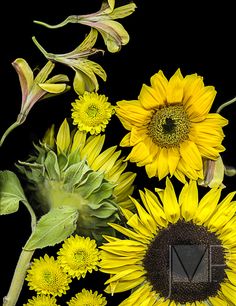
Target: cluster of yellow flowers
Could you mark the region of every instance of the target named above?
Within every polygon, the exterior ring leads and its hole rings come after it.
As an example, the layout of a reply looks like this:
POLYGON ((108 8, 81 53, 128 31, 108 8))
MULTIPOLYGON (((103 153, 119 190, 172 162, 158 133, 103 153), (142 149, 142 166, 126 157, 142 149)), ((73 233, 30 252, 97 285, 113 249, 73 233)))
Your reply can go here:
MULTIPOLYGON (((97 13, 78 16, 74 15, 57 25, 49 25, 39 21, 34 22, 50 28, 58 28, 71 22, 89 26, 91 30, 82 43, 74 51, 64 54, 49 54, 33 36, 33 41, 48 61, 35 78, 25 59, 16 59, 13 64, 19 76, 22 89, 22 106, 16 122, 6 130, 0 141, 0 147, 11 131, 25 121, 30 110, 38 100, 70 90, 68 76, 60 74, 47 79, 57 62, 72 67, 75 73, 73 88, 77 97, 71 105, 71 118, 65 118, 60 127, 50 126, 38 144, 34 144, 35 152, 25 161, 19 161, 17 168, 27 186, 27 193, 32 195, 33 203, 29 201, 19 179, 13 171, 0 171, 0 211, 2 215, 17 212, 20 201, 25 205, 31 216, 32 232, 21 253, 9 291, 4 300, 4 306, 15 306, 24 282, 28 282, 29 289, 36 291, 37 295, 28 300, 25 306, 49 306, 58 305, 57 298, 67 294, 74 277, 78 280, 95 271, 106 276, 104 294, 114 294, 129 291, 130 295, 121 302, 119 306, 177 306, 236 305, 236 277, 236 203, 233 199, 236 192, 230 192, 221 199, 225 169, 221 154, 226 149, 222 144, 224 137, 223 127, 229 123, 219 112, 229 103, 223 105, 214 113, 210 112, 216 93, 214 86, 205 86, 203 78, 195 73, 183 77, 180 68, 168 79, 160 69, 150 78, 150 85, 143 84, 137 99, 117 101, 116 105, 112 105, 106 96, 98 93, 99 85, 96 75, 106 81, 106 73, 100 65, 88 60, 88 56, 103 51, 94 47, 99 32, 102 36, 109 52, 116 52, 129 42, 128 32, 114 19, 123 18, 134 12, 136 6, 133 2, 115 9, 115 0, 106 0, 97 13), (128 132, 120 142, 120 147, 128 147, 128 156, 123 156, 117 145, 104 149, 106 129, 114 115, 128 132), (152 190, 145 188, 134 197, 136 172, 125 171, 130 161, 146 171, 147 179, 155 178, 157 182, 165 179, 165 187, 152 190), (48 255, 32 260, 35 250, 53 246, 62 243, 56 258, 48 255), (179 195, 175 189, 174 181, 181 185, 179 195), (35 207, 40 208, 40 218, 35 214, 35 207), (204 189, 205 193, 200 199, 199 188, 204 189)), ((108 298, 100 292, 84 288, 66 302, 70 306, 105 306, 108 298)))

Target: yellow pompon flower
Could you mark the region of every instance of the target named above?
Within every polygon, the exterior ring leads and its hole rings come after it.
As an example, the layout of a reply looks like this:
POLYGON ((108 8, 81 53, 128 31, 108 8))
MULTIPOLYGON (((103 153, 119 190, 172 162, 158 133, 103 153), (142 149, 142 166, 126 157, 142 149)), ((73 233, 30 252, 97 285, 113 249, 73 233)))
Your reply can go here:
POLYGON ((74 298, 73 296, 72 299, 68 302, 66 303, 70 306, 103 306, 107 305, 107 303, 106 298, 101 295, 103 294, 98 294, 98 292, 96 290, 93 294, 92 290, 90 290, 82 289, 82 291, 76 294, 74 298))
POLYGON ((46 295, 37 295, 37 296, 32 298, 27 301, 27 304, 23 304, 23 306, 59 306, 59 303, 58 305, 55 297, 51 297, 46 295))
POLYGON ((122 302, 119 306, 145 306, 167 305, 175 306, 184 305, 188 306, 201 305, 236 305, 236 267, 235 263, 236 257, 235 253, 236 245, 236 201, 232 201, 236 192, 230 193, 220 200, 222 188, 214 187, 199 200, 198 190, 196 180, 185 184, 177 198, 174 188, 169 178, 167 176, 165 190, 156 189, 156 194, 147 189, 140 191, 141 205, 137 200, 132 199, 137 209, 137 213, 132 213, 128 210, 123 210, 128 223, 125 227, 112 223, 112 227, 128 238, 124 239, 106 236, 107 243, 102 244, 100 268, 101 272, 107 273, 110 277, 106 282, 105 292, 112 294, 131 290, 130 296, 122 302))
POLYGON ((50 294, 53 296, 61 296, 66 293, 69 288, 69 283, 71 282, 71 278, 63 270, 59 264, 54 258, 55 257, 50 257, 46 254, 43 259, 41 256, 40 259, 35 259, 27 272, 26 280, 28 281, 29 289, 34 290, 39 294, 46 294, 44 295, 50 294))
POLYGON ((105 131, 105 129, 111 117, 114 112, 114 107, 107 100, 109 99, 104 95, 100 95, 94 92, 86 92, 72 103, 72 114, 73 124, 78 126, 78 130, 88 132, 93 135, 94 134, 98 134, 105 131))
POLYGON ((60 264, 64 271, 68 273, 72 277, 76 277, 79 279, 86 276, 87 272, 97 271, 98 269, 99 255, 99 251, 95 240, 92 240, 88 237, 83 237, 76 235, 70 237, 65 240, 62 246, 58 252, 58 260, 60 264))
POLYGON ((169 174, 184 183, 187 177, 194 180, 203 179, 203 158, 212 160, 216 160, 219 156, 219 153, 225 150, 224 146, 221 144, 224 137, 222 128, 229 122, 220 115, 216 113, 209 113, 216 94, 214 86, 204 86, 203 77, 193 74, 183 77, 179 68, 172 77, 168 81, 161 70, 151 77, 151 86, 143 85, 138 100, 117 102, 116 112, 118 117, 123 125, 129 132, 121 142, 121 146, 129 147, 133 147, 126 160, 137 163, 137 166, 145 166, 148 177, 152 177, 157 176, 160 180, 169 174))

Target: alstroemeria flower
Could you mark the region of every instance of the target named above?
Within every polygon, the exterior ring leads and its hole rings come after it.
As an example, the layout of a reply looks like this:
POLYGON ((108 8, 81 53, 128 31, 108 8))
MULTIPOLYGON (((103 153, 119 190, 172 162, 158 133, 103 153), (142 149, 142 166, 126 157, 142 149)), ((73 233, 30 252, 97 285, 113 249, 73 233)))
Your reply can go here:
POLYGON ((2 145, 7 135, 15 128, 20 125, 26 120, 27 116, 31 109, 37 101, 62 93, 66 91, 70 88, 65 82, 68 82, 69 80, 67 76, 63 74, 59 74, 52 77, 48 79, 49 75, 52 71, 55 65, 55 64, 50 61, 47 62, 45 66, 41 69, 35 77, 33 71, 28 64, 27 61, 22 58, 17 58, 12 64, 18 74, 19 80, 20 82, 22 95, 21 108, 16 120, 5 132, 2 137, 0 141, 0 146, 2 145))
POLYGON ((103 38, 109 52, 116 52, 120 50, 122 45, 126 45, 129 41, 129 34, 121 24, 114 20, 126 17, 132 14, 136 7, 135 3, 131 3, 115 8, 115 0, 107 0, 102 3, 100 10, 94 13, 82 15, 73 15, 69 16, 62 22, 56 25, 50 25, 46 23, 38 21, 34 21, 35 23, 40 24, 46 27, 53 29, 61 27, 69 23, 78 23, 89 26, 99 31, 103 38))
POLYGON ((104 52, 100 49, 93 48, 97 38, 97 31, 93 29, 89 33, 84 40, 77 48, 70 52, 63 54, 58 54, 48 53, 38 42, 35 37, 32 38, 35 44, 48 60, 60 63, 70 67, 75 71, 75 76, 74 80, 73 85, 75 91, 78 95, 82 95, 86 91, 90 92, 99 90, 99 85, 96 76, 97 75, 103 79, 103 81, 106 81, 106 73, 100 65, 93 61, 86 59, 90 56, 95 54, 99 52, 104 52))

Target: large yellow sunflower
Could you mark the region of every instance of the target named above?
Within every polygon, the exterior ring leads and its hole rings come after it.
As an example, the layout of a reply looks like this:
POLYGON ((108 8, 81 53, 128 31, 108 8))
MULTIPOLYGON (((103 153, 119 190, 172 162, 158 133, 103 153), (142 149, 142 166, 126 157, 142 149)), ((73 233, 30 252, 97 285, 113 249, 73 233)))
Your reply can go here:
POLYGON ((126 306, 186 305, 190 306, 197 305, 217 305, 222 306, 227 305, 231 306, 236 305, 236 258, 235 254, 236 244, 236 202, 232 200, 236 192, 230 192, 220 203, 221 188, 213 188, 199 200, 196 180, 186 183, 180 193, 178 201, 171 181, 167 177, 165 190, 157 189, 157 196, 149 190, 140 191, 143 206, 133 199, 138 213, 133 213, 124 208, 123 212, 127 220, 127 225, 123 227, 117 224, 110 224, 115 229, 129 238, 124 239, 106 236, 107 243, 102 246, 100 267, 102 272, 108 273, 110 277, 106 282, 107 286, 105 292, 110 293, 122 292, 132 289, 132 294, 119 305, 126 306))
POLYGON ((218 114, 209 112, 216 94, 216 92, 213 86, 204 86, 203 77, 193 74, 183 77, 179 68, 174 75, 168 81, 161 70, 151 77, 151 86, 143 85, 138 100, 117 102, 116 112, 118 117, 126 129, 130 131, 121 142, 122 146, 133 147, 127 159, 132 162, 136 162, 138 166, 144 166, 149 177, 157 176, 160 180, 169 174, 177 177, 180 181, 185 182, 185 176, 191 179, 203 178, 203 167, 202 158, 216 160, 224 149, 222 142, 224 135, 221 128, 227 124, 227 120, 218 114))

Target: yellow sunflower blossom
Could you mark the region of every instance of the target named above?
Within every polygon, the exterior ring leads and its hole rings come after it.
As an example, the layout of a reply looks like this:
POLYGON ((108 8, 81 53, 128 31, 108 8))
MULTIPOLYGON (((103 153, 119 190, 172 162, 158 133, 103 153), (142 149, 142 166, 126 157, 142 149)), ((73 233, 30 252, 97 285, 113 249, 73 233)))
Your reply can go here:
POLYGON ((88 237, 83 237, 77 235, 71 236, 65 240, 62 246, 58 252, 58 260, 60 264, 64 271, 68 273, 72 277, 76 277, 79 279, 86 276, 87 272, 91 273, 98 270, 99 255, 99 251, 95 240, 92 240, 88 237))
POLYGON ((214 86, 204 86, 203 78, 195 74, 188 75, 183 77, 179 68, 172 77, 168 81, 161 70, 151 77, 151 86, 143 85, 138 100, 130 101, 118 101, 116 111, 118 117, 123 125, 129 132, 121 142, 121 146, 132 147, 131 151, 126 160, 134 162, 139 166, 145 166, 148 177, 152 177, 157 176, 160 180, 169 174, 184 183, 187 177, 194 180, 203 179, 203 158, 212 160, 216 160, 219 156, 219 153, 225 150, 224 146, 221 144, 224 137, 222 128, 229 122, 220 115, 216 113, 209 113, 216 94, 214 86))
POLYGON ((66 303, 70 306, 103 306, 107 305, 107 303, 106 298, 101 295, 103 294, 98 294, 98 292, 97 291, 93 292, 90 290, 82 289, 82 291, 76 294, 74 298, 73 296, 72 299, 68 302, 66 303))
POLYGON ((59 303, 58 305, 56 299, 57 298, 46 295, 37 295, 37 296, 32 298, 27 301, 27 304, 23 304, 23 306, 59 306, 59 303))
POLYGON ((147 189, 140 191, 141 205, 136 199, 132 198, 138 213, 132 213, 126 209, 122 210, 128 222, 126 227, 112 223, 112 227, 128 238, 124 239, 106 236, 107 243, 102 244, 100 268, 101 272, 107 273, 111 276, 106 282, 105 292, 112 294, 131 290, 130 296, 122 302, 119 306, 129 306, 184 305, 188 306, 201 305, 236 305, 236 271, 235 267, 236 229, 235 225, 236 219, 236 201, 232 201, 236 192, 230 193, 220 200, 222 188, 214 187, 199 200, 198 190, 196 180, 185 184, 180 193, 178 199, 170 179, 167 176, 165 190, 156 189, 156 194, 147 189))
POLYGON ((71 116, 73 120, 73 124, 78 126, 78 130, 88 132, 93 135, 94 134, 98 134, 105 131, 105 129, 111 117, 114 112, 114 107, 108 102, 108 98, 104 95, 100 95, 94 92, 85 92, 83 95, 79 96, 79 99, 76 99, 72 104, 72 114, 71 116))
POLYGON ((61 296, 66 293, 69 288, 69 283, 71 282, 71 278, 63 270, 59 264, 54 258, 53 256, 50 257, 45 253, 44 258, 40 257, 40 259, 34 259, 29 269, 28 269, 26 278, 25 278, 28 282, 29 289, 35 291, 39 294, 46 294, 44 295, 50 294, 53 296, 61 296))

